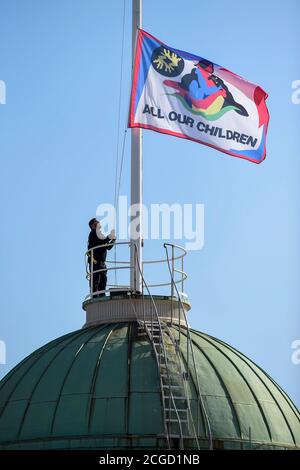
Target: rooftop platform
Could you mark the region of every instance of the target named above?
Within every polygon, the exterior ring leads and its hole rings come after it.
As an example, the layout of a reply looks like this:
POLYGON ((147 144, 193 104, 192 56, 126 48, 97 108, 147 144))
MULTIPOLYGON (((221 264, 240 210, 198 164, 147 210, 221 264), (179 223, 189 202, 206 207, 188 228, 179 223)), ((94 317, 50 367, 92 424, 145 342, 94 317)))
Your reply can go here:
POLYGON ((165 257, 161 259, 144 260, 140 263, 139 259, 130 260, 129 252, 130 242, 116 242, 114 246, 115 252, 109 251, 105 267, 96 270, 90 260, 94 259, 94 252, 98 247, 89 250, 86 254, 86 276, 89 281, 90 291, 81 305, 86 313, 86 321, 83 327, 89 327, 97 324, 134 321, 158 321, 162 319, 168 323, 175 323, 186 326, 187 322, 186 315, 191 307, 186 294, 184 292, 184 282, 187 276, 184 270, 183 260, 186 255, 186 250, 180 246, 164 243, 165 257), (108 282, 105 290, 95 291, 94 278, 103 272, 107 275, 108 282), (141 282, 139 291, 134 290, 130 285, 130 277, 137 269, 140 274, 141 282))
POLYGON ((189 311, 191 307, 187 298, 182 296, 180 300, 176 297, 157 295, 149 295, 133 294, 129 292, 124 292, 114 293, 108 296, 89 298, 84 301, 82 306, 86 313, 86 322, 84 328, 103 323, 125 322, 132 321, 150 321, 156 314, 167 323, 186 324, 183 309, 185 310, 185 315, 189 311))

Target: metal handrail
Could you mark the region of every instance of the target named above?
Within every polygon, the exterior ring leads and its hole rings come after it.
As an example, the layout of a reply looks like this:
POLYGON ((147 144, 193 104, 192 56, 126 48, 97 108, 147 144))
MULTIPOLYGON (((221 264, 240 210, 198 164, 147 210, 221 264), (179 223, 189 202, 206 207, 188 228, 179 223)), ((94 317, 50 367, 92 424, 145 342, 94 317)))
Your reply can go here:
MULTIPOLYGON (((116 272, 120 270, 128 270, 130 273, 132 269, 135 269, 136 263, 131 264, 130 260, 106 260, 105 265, 99 269, 94 270, 94 265, 92 261, 94 256, 94 251, 98 249, 104 249, 109 247, 115 248, 121 245, 131 247, 133 243, 135 245, 134 241, 116 241, 112 242, 99 245, 89 249, 85 253, 85 260, 86 278, 90 283, 90 296, 93 297, 100 294, 108 293, 108 289, 101 291, 93 291, 93 276, 98 273, 112 271, 116 272), (91 261, 89 263, 89 257, 91 261)), ((183 258, 187 255, 187 250, 181 246, 169 243, 164 244, 172 247, 172 260, 173 274, 177 274, 178 279, 169 279, 165 282, 151 283, 147 284, 149 288, 153 288, 170 287, 170 296, 172 297, 174 293, 174 288, 173 283, 180 285, 183 292, 184 282, 187 278, 187 274, 183 269, 183 258), (181 261, 181 270, 177 266, 175 269, 175 262, 179 260, 181 261), (181 253, 175 253, 175 250, 179 250, 181 253)), ((168 263, 168 259, 164 259, 144 260, 141 264, 142 271, 144 272, 144 266, 156 264, 168 263)), ((107 287, 114 288, 120 288, 119 282, 114 284, 107 284, 107 287)), ((130 283, 126 287, 124 280, 122 283, 122 288, 130 290, 130 283)))
MULTIPOLYGON (((195 373, 196 380, 198 391, 198 395, 200 403, 201 403, 204 414, 207 427, 210 449, 213 450, 213 441, 211 428, 209 419, 208 415, 203 399, 197 372, 195 358, 194 353, 193 342, 191 338, 190 332, 190 328, 187 319, 186 312, 183 305, 182 301, 180 297, 176 283, 174 282, 174 286, 176 290, 180 307, 183 313, 186 326, 187 334, 187 363, 189 368, 189 345, 190 345, 192 356, 192 361, 195 373)), ((165 242, 164 246, 166 250, 166 254, 168 262, 168 266, 172 282, 173 282, 173 275, 171 270, 168 250, 167 246, 171 245, 165 242)), ((180 334, 180 329, 181 325, 179 321, 179 336, 180 334)))
MULTIPOLYGON (((184 385, 185 393, 187 400, 188 411, 192 424, 194 432, 195 440, 196 440, 197 448, 200 449, 199 439, 198 438, 198 434, 195 427, 190 401, 188 392, 187 381, 184 381, 184 385)), ((180 368, 182 375, 183 375, 185 371, 182 363, 181 354, 179 350, 177 350, 178 360, 178 364, 180 368)), ((173 342, 175 342, 175 338, 170 328, 168 328, 169 333, 171 338, 172 338, 173 342)))
MULTIPOLYGON (((175 248, 180 249, 184 251, 184 253, 175 257, 174 256, 174 261, 178 259, 180 259, 186 256, 187 252, 184 248, 177 245, 169 244, 166 245, 172 246, 175 248)), ((143 260, 142 264, 148 264, 163 263, 167 263, 167 260, 165 259, 160 259, 156 260, 143 260)))

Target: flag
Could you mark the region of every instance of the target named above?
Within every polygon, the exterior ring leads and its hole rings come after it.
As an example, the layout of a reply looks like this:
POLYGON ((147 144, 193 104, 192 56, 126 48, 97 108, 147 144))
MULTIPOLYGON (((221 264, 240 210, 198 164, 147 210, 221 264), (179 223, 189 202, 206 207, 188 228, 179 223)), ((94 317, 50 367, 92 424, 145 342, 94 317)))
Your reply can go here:
POLYGON ((138 30, 135 61, 133 75, 128 126, 132 128, 143 128, 174 136, 191 140, 214 148, 229 155, 245 159, 258 164, 266 158, 266 138, 269 116, 266 104, 267 93, 260 87, 235 74, 227 69, 196 55, 182 51, 166 45, 143 30, 138 30))

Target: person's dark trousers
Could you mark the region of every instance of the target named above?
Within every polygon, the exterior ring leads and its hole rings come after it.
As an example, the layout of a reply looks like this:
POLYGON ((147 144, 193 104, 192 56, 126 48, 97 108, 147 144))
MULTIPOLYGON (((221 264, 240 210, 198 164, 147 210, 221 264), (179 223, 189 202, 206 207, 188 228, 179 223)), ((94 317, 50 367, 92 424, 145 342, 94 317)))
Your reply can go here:
POLYGON ((99 265, 95 263, 93 264, 93 268, 92 267, 91 269, 91 264, 89 260, 89 265, 90 279, 89 284, 90 282, 90 289, 91 287, 91 283, 93 283, 92 289, 92 293, 94 293, 98 291, 100 289, 98 289, 100 278, 100 274, 102 273, 95 273, 96 270, 100 269, 99 265), (93 269, 93 276, 92 273, 92 269, 93 269))
MULTIPOLYGON (((104 271, 93 273, 93 292, 103 291, 106 289, 107 279, 107 270, 104 271)), ((106 267, 105 263, 101 262, 97 262, 99 263, 94 263, 93 267, 93 271, 97 271, 106 267)), ((101 296, 104 296, 105 294, 104 292, 100 294, 97 295, 101 296)))
MULTIPOLYGON (((107 270, 100 272, 100 277, 98 286, 99 291, 105 290, 106 289, 107 281, 107 270)), ((104 294, 106 293, 99 294, 103 296, 106 295, 104 294)), ((105 265, 101 267, 106 267, 105 265)))

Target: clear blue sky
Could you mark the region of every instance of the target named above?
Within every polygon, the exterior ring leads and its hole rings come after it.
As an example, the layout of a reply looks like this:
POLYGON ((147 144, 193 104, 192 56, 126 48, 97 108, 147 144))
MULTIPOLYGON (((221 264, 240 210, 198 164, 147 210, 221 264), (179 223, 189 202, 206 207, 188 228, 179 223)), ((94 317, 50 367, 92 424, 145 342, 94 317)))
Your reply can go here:
MULTIPOLYGON (((291 81, 300 78, 298 54, 300 5, 297 0, 240 2, 236 0, 207 2, 170 0, 144 0, 144 29, 174 47, 201 55, 262 86, 269 94, 268 105, 271 117, 267 145, 267 160, 258 166, 223 154, 198 144, 146 131, 144 135, 144 200, 147 205, 153 202, 205 203, 205 245, 202 251, 189 253, 186 269, 189 275, 187 289, 192 305, 190 320, 192 326, 227 341, 250 357, 275 378, 299 406, 299 367, 291 363, 291 341, 300 339, 299 250, 299 218, 300 202, 299 119, 300 107, 291 103, 291 81)), ((7 104, 0 107, 1 203, 1 304, 0 337, 7 345, 7 366, 0 365, 0 377, 36 348, 62 334, 80 328, 85 321, 81 303, 87 291, 83 268, 83 254, 88 233, 87 222, 101 202, 113 202, 117 131, 123 1, 77 0, 0 0, 0 77, 7 85, 7 104)), ((131 4, 127 1, 124 58, 124 77, 121 121, 123 130, 126 122, 130 79, 131 29, 131 4)), ((129 148, 127 144, 121 194, 129 194, 129 148)), ((158 253, 148 241, 145 249, 148 258, 158 253)))

